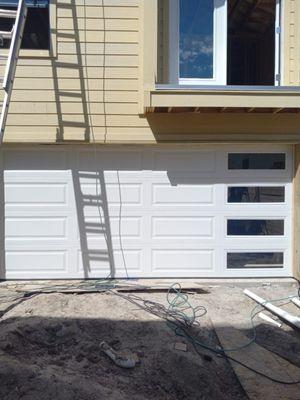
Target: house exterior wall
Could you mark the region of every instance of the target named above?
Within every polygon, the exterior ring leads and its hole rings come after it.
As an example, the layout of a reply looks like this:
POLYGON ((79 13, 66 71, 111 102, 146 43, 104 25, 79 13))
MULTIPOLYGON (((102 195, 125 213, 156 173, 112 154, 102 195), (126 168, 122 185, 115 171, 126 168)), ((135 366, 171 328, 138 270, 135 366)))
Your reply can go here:
MULTIPOLYGON (((146 79, 156 68, 157 44, 147 32, 158 31, 155 24, 156 0, 58 0, 51 0, 51 35, 52 47, 50 53, 41 52, 22 52, 19 59, 4 139, 5 143, 65 143, 152 144, 164 142, 236 142, 255 143, 259 142, 300 143, 300 113, 245 113, 153 114, 143 115, 142 103, 145 90, 152 88, 153 82, 146 79), (151 61, 150 66, 144 57, 146 53, 151 61), (145 9, 149 18, 144 19, 145 9)), ((283 85, 300 86, 300 22, 300 0, 283 0, 282 73, 283 85)), ((299 170, 300 150, 298 144, 295 148, 295 185, 294 208, 297 219, 299 212, 299 195, 300 177, 299 170)), ((294 272, 299 276, 298 224, 295 222, 295 233, 294 272)), ((162 77, 166 71, 156 71, 162 77)), ((4 62, 1 67, 3 76, 4 62)))
MULTIPOLYGON (((4 140, 8 142, 21 142, 52 143, 74 141, 118 143, 154 143, 158 141, 235 141, 278 140, 293 141, 299 139, 300 114, 254 114, 226 115, 200 114, 187 117, 183 115, 157 115, 141 116, 140 100, 143 77, 141 73, 143 66, 143 46, 155 62, 155 57, 151 41, 145 42, 143 35, 144 27, 151 22, 142 19, 142 8, 152 6, 156 1, 148 0, 145 5, 143 0, 63 0, 58 3, 51 0, 52 48, 50 54, 21 52, 17 70, 4 140), (184 133, 180 126, 184 121, 184 133)), ((300 25, 295 23, 300 17, 300 3, 295 0, 283 0, 284 10, 284 85, 300 85, 300 25)))
POLYGON ((300 280, 300 144, 294 145, 294 180, 293 184, 294 194, 294 201, 293 199, 294 209, 293 211, 294 215, 294 241, 293 245, 294 249, 293 270, 293 276, 300 280))
POLYGON ((300 18, 300 2, 296 0, 284 0, 283 6, 283 28, 284 32, 283 41, 283 76, 284 84, 289 85, 294 85, 296 86, 300 84, 300 45, 299 47, 300 39, 300 26, 299 22, 300 18))

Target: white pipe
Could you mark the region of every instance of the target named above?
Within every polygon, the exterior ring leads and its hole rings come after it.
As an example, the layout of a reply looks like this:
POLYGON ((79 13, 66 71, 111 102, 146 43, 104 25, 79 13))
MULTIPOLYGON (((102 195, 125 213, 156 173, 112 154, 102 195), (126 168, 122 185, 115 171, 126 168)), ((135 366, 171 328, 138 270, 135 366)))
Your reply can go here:
POLYGON ((297 297, 295 297, 291 299, 292 302, 300 308, 300 299, 297 297))
POLYGON ((280 308, 265 300, 259 296, 247 289, 245 289, 243 293, 255 301, 260 304, 268 310, 282 319, 291 324, 300 329, 300 318, 292 315, 288 313, 280 308))
POLYGON ((278 327, 281 327, 282 325, 282 324, 276 321, 275 320, 264 313, 262 312, 261 311, 258 315, 260 318, 278 327))

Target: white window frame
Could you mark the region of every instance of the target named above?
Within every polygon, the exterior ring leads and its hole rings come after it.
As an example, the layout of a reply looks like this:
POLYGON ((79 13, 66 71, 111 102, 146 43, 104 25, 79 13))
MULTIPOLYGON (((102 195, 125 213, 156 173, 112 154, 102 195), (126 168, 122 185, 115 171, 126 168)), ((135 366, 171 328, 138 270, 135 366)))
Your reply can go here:
MULTIPOLYGON (((189 85, 194 86, 217 85, 227 85, 227 0, 214 0, 214 34, 213 71, 213 77, 208 79, 196 78, 180 78, 179 73, 179 0, 169 0, 169 39, 169 83, 175 85, 189 85)), ((276 0, 275 40, 274 84, 274 86, 280 86, 281 82, 281 58, 282 12, 281 13, 283 0, 276 0)))
POLYGON ((227 0, 214 0, 214 27, 213 38, 214 42, 213 61, 213 77, 208 79, 196 78, 180 78, 179 73, 179 0, 171 0, 169 3, 169 39, 169 79, 170 83, 184 85, 226 85, 227 71, 224 65, 227 65, 227 0))
POLYGON ((282 4, 283 0, 276 0, 276 4, 275 25, 275 60, 274 81, 274 85, 276 86, 280 86, 281 84, 281 41, 282 19, 282 4))

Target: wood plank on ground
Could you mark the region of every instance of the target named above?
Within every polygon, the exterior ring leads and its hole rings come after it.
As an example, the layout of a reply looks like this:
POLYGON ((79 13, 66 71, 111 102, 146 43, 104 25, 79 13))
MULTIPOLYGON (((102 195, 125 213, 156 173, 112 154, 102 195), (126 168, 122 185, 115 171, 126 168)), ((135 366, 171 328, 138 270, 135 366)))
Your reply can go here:
MULTIPOLYGON (((300 381, 300 368, 290 363, 281 357, 269 351, 256 343, 253 343, 249 346, 240 350, 226 353, 241 362, 267 375, 279 380, 286 381, 300 381)), ((250 400, 256 400, 260 399, 267 400, 300 400, 300 384, 292 385, 285 385, 273 382, 265 378, 254 373, 240 365, 234 362, 229 360, 240 382, 247 394, 250 400)), ((232 326, 228 323, 224 324, 224 317, 215 314, 211 315, 213 326, 223 348, 235 348, 248 342, 249 338, 243 334, 240 330, 232 326)))

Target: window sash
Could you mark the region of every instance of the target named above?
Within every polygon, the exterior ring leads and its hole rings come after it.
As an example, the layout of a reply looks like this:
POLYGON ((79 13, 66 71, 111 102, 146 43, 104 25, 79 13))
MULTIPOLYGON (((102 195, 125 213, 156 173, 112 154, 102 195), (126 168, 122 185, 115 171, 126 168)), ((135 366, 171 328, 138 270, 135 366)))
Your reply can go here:
POLYGON ((214 44, 213 55, 213 77, 205 79, 201 78, 181 78, 179 72, 179 44, 180 40, 179 25, 180 20, 179 17, 180 0, 171 0, 169 3, 169 83, 185 85, 226 85, 227 81, 227 10, 227 0, 214 0, 214 23, 213 40, 214 44))
MULTIPOLYGON (((49 7, 49 1, 51 0, 26 0, 26 3, 27 7, 49 7)), ((0 7, 17 7, 19 1, 17 0, 0 0, 0 7)))

